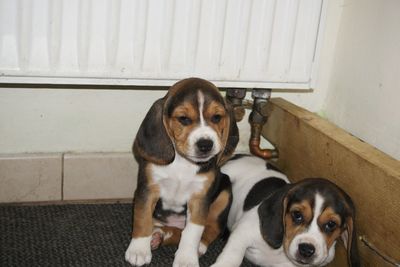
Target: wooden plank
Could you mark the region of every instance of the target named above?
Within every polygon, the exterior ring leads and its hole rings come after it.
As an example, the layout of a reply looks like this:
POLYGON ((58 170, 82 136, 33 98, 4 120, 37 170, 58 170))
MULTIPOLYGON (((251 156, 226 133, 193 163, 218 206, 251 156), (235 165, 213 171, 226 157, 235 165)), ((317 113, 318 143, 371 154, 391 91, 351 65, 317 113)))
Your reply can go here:
MULTIPOLYGON (((394 159, 366 143, 356 138, 333 124, 306 110, 296 106, 280 98, 271 100, 267 108, 270 115, 268 121, 263 130, 263 136, 278 148, 280 155, 277 163, 293 182, 309 177, 326 177, 337 184, 349 193, 355 203, 357 210, 356 224, 359 236, 364 236, 382 253, 400 262, 400 161, 394 159)), ((362 242, 359 239, 359 246, 360 254, 363 260, 363 266, 393 266, 385 261, 362 242)), ((343 257, 345 253, 339 252, 332 266, 343 266, 343 257)))

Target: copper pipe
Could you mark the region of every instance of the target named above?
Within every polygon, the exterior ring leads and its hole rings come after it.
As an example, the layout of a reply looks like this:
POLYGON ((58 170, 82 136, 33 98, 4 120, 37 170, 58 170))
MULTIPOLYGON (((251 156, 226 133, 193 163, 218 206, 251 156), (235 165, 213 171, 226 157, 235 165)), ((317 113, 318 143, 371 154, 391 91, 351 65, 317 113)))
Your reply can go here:
POLYGON ((267 119, 267 113, 265 108, 268 101, 270 97, 271 91, 270 89, 253 89, 252 94, 253 101, 248 100, 244 99, 246 94, 246 89, 231 88, 233 89, 227 89, 226 100, 232 105, 234 112, 235 120, 238 122, 242 120, 245 114, 245 109, 251 109, 252 111, 249 118, 249 122, 251 126, 251 136, 249 142, 249 149, 252 154, 256 156, 260 157, 264 159, 269 159, 278 157, 278 151, 275 149, 262 149, 260 146, 262 126, 266 123, 267 119))
POLYGON ((252 111, 249 117, 249 122, 251 126, 251 136, 249 142, 249 148, 251 153, 266 160, 269 159, 278 157, 278 151, 275 149, 263 149, 260 147, 261 135, 262 129, 268 119, 267 104, 271 94, 271 90, 267 89, 253 89, 252 94, 253 102, 252 111))
POLYGON ((260 146, 260 141, 262 126, 262 124, 254 123, 251 122, 251 136, 249 141, 249 145, 250 151, 253 155, 266 159, 277 158, 278 156, 278 150, 274 149, 262 149, 260 146))

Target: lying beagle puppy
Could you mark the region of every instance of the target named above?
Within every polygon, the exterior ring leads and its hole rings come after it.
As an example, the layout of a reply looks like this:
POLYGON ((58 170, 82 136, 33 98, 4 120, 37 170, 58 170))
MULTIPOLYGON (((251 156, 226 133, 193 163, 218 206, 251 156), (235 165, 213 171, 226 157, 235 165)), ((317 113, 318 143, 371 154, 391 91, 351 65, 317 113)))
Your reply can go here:
POLYGON ((232 232, 225 247, 213 267, 229 267, 240 266, 244 256, 253 263, 262 266, 324 266, 333 260, 335 253, 335 246, 337 239, 342 238, 348 252, 348 262, 350 266, 360 266, 357 249, 356 233, 354 227, 355 208, 350 198, 342 189, 327 180, 319 178, 307 179, 291 185, 285 176, 263 160, 255 157, 243 155, 236 155, 222 167, 222 172, 227 174, 231 178, 233 199, 228 219, 228 227, 232 232))
POLYGON ((133 147, 133 152, 139 165, 138 180, 134 198, 134 213, 132 238, 124 258, 133 265, 139 266, 150 263, 152 255, 151 250, 156 248, 161 244, 179 244, 174 260, 173 266, 199 266, 198 255, 205 253, 207 247, 221 232, 226 222, 231 200, 231 185, 228 177, 220 173, 220 165, 231 156, 239 140, 239 134, 232 110, 213 83, 197 78, 189 78, 178 82, 171 87, 165 97, 156 101, 149 110, 137 133, 133 147))

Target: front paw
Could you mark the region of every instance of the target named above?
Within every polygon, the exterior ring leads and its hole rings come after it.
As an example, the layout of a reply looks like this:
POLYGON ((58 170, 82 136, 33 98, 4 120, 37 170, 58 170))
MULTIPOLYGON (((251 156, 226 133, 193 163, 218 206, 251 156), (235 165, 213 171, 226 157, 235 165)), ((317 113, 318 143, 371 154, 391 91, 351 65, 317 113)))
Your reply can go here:
POLYGON ((151 263, 150 262, 152 257, 150 244, 151 236, 150 237, 132 238, 130 243, 125 253, 125 260, 131 264, 132 265, 136 266, 140 266, 151 263))
POLYGON ((199 267, 199 264, 198 255, 196 250, 188 250, 178 249, 176 253, 175 254, 174 262, 173 263, 173 267, 199 267))

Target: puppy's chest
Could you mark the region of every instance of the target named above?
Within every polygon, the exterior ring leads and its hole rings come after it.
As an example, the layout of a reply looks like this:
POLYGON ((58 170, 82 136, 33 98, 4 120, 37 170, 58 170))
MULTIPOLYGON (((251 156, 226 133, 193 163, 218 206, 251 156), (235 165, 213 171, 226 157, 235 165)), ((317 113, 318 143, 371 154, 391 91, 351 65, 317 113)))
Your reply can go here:
POLYGON ((163 205, 163 209, 171 210, 178 213, 183 211, 186 204, 192 195, 203 190, 206 177, 201 174, 197 174, 199 167, 196 165, 180 157, 176 157, 174 161, 170 164, 165 166, 155 165, 152 166, 153 181, 159 185, 160 189, 160 196, 163 205))

